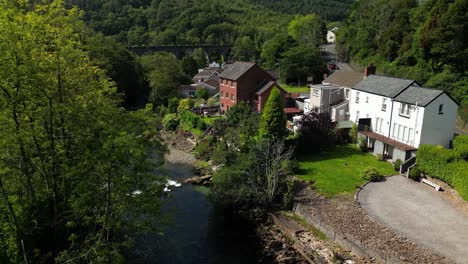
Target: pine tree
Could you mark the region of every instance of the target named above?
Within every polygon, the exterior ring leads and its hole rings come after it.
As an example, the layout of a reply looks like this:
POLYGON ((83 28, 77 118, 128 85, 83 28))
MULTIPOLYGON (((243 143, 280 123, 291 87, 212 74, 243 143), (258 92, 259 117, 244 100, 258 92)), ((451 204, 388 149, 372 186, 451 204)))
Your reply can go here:
POLYGON ((280 140, 284 138, 287 132, 286 129, 286 116, 283 109, 284 109, 283 102, 280 92, 278 88, 274 87, 271 91, 270 95, 268 99, 262 112, 259 130, 259 134, 261 138, 267 138, 280 140))

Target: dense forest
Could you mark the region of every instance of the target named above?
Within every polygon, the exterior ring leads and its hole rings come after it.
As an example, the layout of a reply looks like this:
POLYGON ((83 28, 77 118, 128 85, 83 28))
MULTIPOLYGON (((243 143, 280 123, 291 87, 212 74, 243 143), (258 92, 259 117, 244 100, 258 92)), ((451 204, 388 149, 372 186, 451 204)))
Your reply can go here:
POLYGON ((466 33, 468 29, 468 0, 430 0, 426 1, 408 0, 361 0, 354 6, 350 15, 338 33, 338 45, 343 55, 347 55, 354 61, 363 65, 370 63, 377 64, 378 71, 393 76, 414 79, 424 86, 447 90, 465 109, 465 116, 468 103, 468 77, 467 73, 468 59, 468 39, 466 33))

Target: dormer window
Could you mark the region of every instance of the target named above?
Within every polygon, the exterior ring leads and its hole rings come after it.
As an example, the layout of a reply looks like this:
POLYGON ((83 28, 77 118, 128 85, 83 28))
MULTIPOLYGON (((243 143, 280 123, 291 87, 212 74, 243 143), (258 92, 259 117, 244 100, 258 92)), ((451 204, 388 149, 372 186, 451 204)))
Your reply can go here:
POLYGON ((402 103, 400 107, 399 115, 400 114, 402 116, 409 117, 410 115, 410 105, 408 104, 404 104, 402 103))
POLYGON ((441 104, 440 103, 438 113, 441 114, 443 114, 443 110, 444 106, 445 105, 441 104))

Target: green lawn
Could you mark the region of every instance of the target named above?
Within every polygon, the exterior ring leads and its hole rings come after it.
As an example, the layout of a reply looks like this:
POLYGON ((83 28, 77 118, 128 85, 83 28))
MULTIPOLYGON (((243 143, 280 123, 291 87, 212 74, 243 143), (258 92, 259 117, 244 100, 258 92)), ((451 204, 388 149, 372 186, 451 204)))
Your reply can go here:
POLYGON ((358 148, 353 145, 346 145, 344 146, 337 146, 327 151, 302 156, 298 158, 300 166, 300 172, 297 178, 308 181, 313 181, 315 189, 326 197, 332 197, 338 194, 345 193, 353 193, 357 187, 365 183, 361 176, 361 171, 367 167, 374 167, 384 175, 391 175, 395 174, 393 167, 390 163, 383 161, 379 161, 371 154, 361 152, 358 148))
POLYGON ((298 86, 288 85, 284 83, 280 82, 279 85, 288 92, 291 93, 310 93, 310 87, 309 89, 306 85, 302 86, 298 86))

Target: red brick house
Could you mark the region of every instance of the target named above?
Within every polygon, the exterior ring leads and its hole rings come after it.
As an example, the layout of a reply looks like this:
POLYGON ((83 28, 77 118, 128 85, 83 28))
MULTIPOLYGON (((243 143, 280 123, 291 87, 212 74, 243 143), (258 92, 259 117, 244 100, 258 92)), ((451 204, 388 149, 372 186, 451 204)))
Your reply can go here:
POLYGON ((223 113, 238 102, 242 101, 251 106, 253 110, 261 112, 270 94, 272 88, 277 87, 280 91, 284 101, 287 96, 287 92, 276 83, 276 79, 272 75, 260 68, 257 64, 250 62, 236 62, 230 65, 227 65, 226 69, 219 75, 220 81, 220 88, 219 92, 220 98, 220 111, 223 113))

